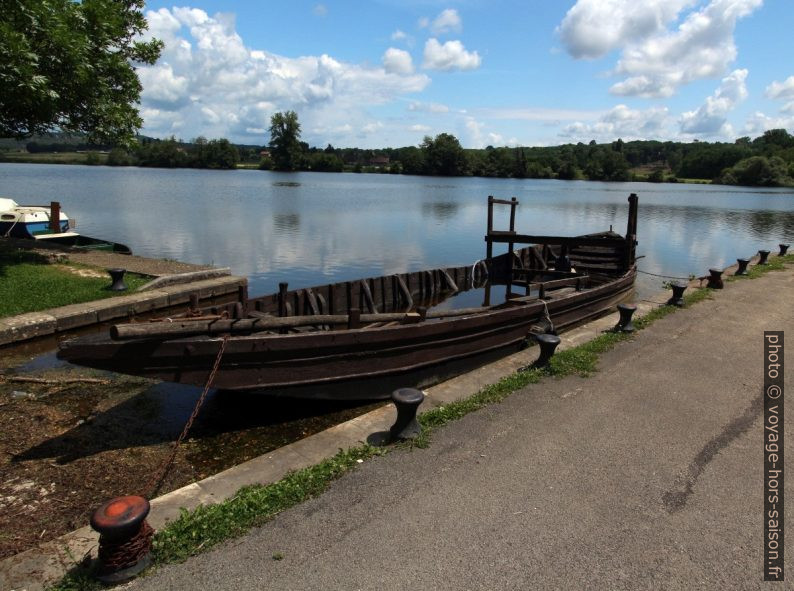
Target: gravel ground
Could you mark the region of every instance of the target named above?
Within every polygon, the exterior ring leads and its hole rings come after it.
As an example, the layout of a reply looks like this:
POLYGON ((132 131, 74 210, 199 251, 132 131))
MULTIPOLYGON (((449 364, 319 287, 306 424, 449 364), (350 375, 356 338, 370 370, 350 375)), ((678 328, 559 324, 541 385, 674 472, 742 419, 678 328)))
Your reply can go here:
POLYGON ((154 259, 108 252, 94 251, 44 244, 35 241, 7 239, 16 247, 30 249, 39 252, 44 256, 56 257, 60 254, 65 254, 68 260, 76 263, 104 268, 123 268, 127 271, 156 277, 166 275, 211 269, 211 265, 196 265, 172 260, 154 259))

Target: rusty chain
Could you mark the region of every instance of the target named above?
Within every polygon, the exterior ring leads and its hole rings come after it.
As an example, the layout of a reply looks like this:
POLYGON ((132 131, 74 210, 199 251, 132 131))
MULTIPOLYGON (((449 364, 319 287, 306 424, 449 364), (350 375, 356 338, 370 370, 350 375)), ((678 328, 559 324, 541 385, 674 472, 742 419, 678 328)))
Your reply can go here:
POLYGON ((100 536, 100 543, 98 555, 103 573, 109 573, 116 572, 134 566, 151 551, 154 529, 144 520, 139 532, 131 538, 121 543, 107 540, 105 536, 100 536))
POLYGON ((207 394, 213 382, 229 339, 229 335, 224 335, 218 354, 215 360, 214 365, 206 383, 202 393, 197 402, 193 411, 185 425, 181 433, 174 444, 170 455, 161 465, 144 488, 144 498, 150 498, 165 477, 169 468, 175 459, 178 449, 180 445, 192 426, 203 404, 207 394))

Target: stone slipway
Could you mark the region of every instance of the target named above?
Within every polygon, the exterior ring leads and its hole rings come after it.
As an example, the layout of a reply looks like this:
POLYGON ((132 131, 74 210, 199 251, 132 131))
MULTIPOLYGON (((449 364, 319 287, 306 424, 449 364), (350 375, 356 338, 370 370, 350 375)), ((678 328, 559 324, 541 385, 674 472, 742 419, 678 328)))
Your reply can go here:
POLYGON ((57 257, 63 253, 69 261, 102 268, 122 268, 130 272, 150 276, 152 280, 137 291, 115 297, 59 307, 39 312, 33 312, 0 319, 0 346, 114 320, 185 304, 194 293, 202 300, 239 292, 239 287, 247 288, 247 278, 230 275, 230 268, 220 268, 99 251, 89 251, 39 243, 34 241, 19 240, 14 243, 22 248, 34 249, 46 255, 57 257))

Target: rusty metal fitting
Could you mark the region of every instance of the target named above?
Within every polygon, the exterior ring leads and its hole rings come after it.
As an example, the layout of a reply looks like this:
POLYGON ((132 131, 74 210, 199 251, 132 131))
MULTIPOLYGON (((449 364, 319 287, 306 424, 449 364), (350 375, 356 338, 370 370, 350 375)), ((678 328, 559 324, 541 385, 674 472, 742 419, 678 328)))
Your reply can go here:
POLYGON ((778 256, 785 256, 787 253, 790 244, 782 244, 782 243, 778 245, 779 247, 779 251, 778 256))
POLYGON ((749 263, 749 259, 742 259, 737 259, 738 267, 737 272, 736 270, 735 275, 741 276, 747 274, 747 267, 749 263))
POLYGON ((635 332, 635 328, 632 323, 632 317, 637 308, 637 306, 633 304, 619 304, 617 306, 620 316, 618 323, 615 328, 615 332, 630 333, 635 332))
POLYGON ((108 289, 112 291, 126 291, 128 287, 124 284, 123 277, 127 270, 120 268, 107 269, 112 281, 112 285, 108 289))
POLYGON ((150 510, 150 503, 142 497, 130 495, 112 499, 99 507, 93 514, 90 521, 91 527, 100 533, 98 557, 98 567, 95 577, 103 583, 117 584, 132 579, 151 564, 151 546, 154 531, 145 520, 150 510))
POLYGON ((759 250, 758 252, 760 257, 759 260, 758 265, 764 265, 768 264, 768 263, 767 259, 771 251, 767 250, 759 250))
POLYGON ((412 388, 401 388, 392 392, 391 398, 394 403, 397 410, 397 417, 395 422, 390 429, 389 434, 390 441, 399 440, 413 439, 419 436, 421 432, 421 427, 416 418, 417 411, 419 406, 424 401, 424 393, 420 390, 412 388))
POLYGON ((667 302, 668 305, 672 305, 678 307, 684 307, 685 303, 683 297, 684 292, 687 288, 687 284, 683 283, 676 282, 671 284, 672 296, 667 302))
POLYGON ((724 285, 723 281, 721 276, 723 271, 718 269, 709 269, 710 276, 708 278, 707 283, 707 287, 714 289, 723 289, 724 285))

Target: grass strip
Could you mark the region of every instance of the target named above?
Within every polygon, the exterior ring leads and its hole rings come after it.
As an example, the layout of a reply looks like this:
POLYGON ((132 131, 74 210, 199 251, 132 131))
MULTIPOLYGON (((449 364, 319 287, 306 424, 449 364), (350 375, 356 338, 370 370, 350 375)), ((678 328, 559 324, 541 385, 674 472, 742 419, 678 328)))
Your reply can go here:
MULTIPOLYGON (((334 481, 367 459, 388 453, 393 449, 428 446, 433 432, 441 427, 483 407, 500 402, 516 391, 550 376, 590 375, 596 371, 599 356, 613 348, 617 343, 632 339, 632 334, 607 332, 579 346, 555 353, 546 369, 533 368, 511 374, 484 388, 470 397, 428 410, 418 417, 423 429, 421 435, 412 442, 386 448, 362 445, 339 451, 336 455, 313 466, 290 473, 276 483, 243 487, 230 499, 214 505, 201 506, 191 511, 183 510, 179 518, 155 534, 153 556, 156 566, 182 561, 225 541, 246 533, 250 528, 264 524, 280 512, 321 494, 334 481)), ((76 568, 48 591, 91 591, 103 588, 85 568, 76 568)), ((658 320, 678 310, 676 306, 662 305, 632 322, 637 330, 645 329, 658 320)), ((753 268, 752 279, 770 271, 783 270, 786 263, 794 263, 794 254, 769 260, 771 265, 753 268)), ((690 306, 712 297, 714 289, 704 288, 684 294, 685 305, 690 306)))
POLYGON ((730 282, 757 278, 770 271, 781 271, 785 269, 785 265, 794 263, 794 254, 786 254, 788 255, 769 257, 767 265, 758 265, 748 266, 746 275, 738 276, 734 275, 729 276, 724 279, 730 282))
MULTIPOLYGON (((61 306, 97 300, 120 295, 108 289, 111 283, 109 276, 98 277, 84 276, 77 274, 80 270, 105 271, 69 262, 52 264, 44 257, 35 253, 21 249, 0 247, 0 318, 10 316, 49 309, 61 306)), ((145 284, 149 279, 138 275, 128 273, 123 280, 131 291, 145 284)))

